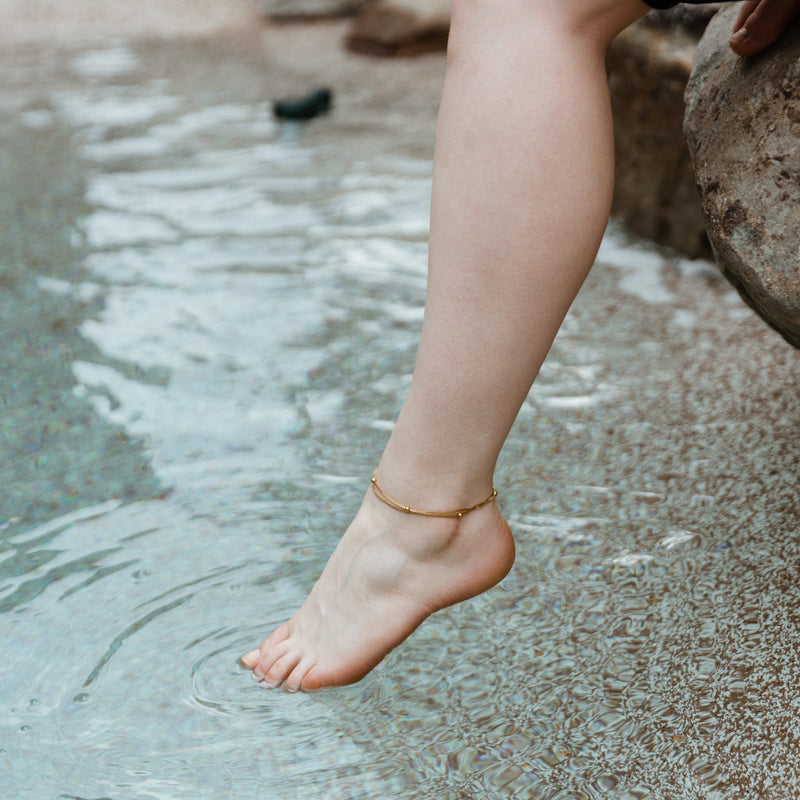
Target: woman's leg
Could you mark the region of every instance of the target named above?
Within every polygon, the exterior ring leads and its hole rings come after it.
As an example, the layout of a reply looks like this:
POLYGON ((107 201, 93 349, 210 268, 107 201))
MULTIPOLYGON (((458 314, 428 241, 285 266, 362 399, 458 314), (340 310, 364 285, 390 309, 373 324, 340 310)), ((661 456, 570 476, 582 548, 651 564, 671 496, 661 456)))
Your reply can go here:
MULTIPOLYGON (((377 472, 387 494, 419 509, 465 508, 488 496, 498 453, 569 306, 592 263, 607 219, 612 188, 612 133, 603 58, 611 38, 647 10, 640 0, 455 0, 446 77, 437 135, 431 226, 429 288, 418 360, 410 390, 377 472)), ((307 690, 357 681, 432 612, 485 590, 504 577, 513 562, 513 539, 494 502, 458 519, 434 519, 399 513, 369 493, 300 611, 242 660, 265 685, 307 690)), ((739 26, 751 29, 751 47, 761 50, 776 28, 786 24, 800 0, 752 0, 744 5, 739 26)))
MULTIPOLYGON (((437 131, 431 225, 429 285, 420 349, 410 390, 377 472, 381 485, 389 495, 418 509, 443 510, 469 507, 489 495, 496 458, 567 310, 593 262, 608 217, 613 181, 612 128, 603 56, 612 37, 647 10, 639 0, 455 0, 444 90, 437 131)), ((434 611, 482 592, 503 578, 514 560, 511 532, 493 502, 459 519, 434 519, 399 513, 369 493, 301 610, 242 660, 265 685, 307 690, 357 681, 434 611)))

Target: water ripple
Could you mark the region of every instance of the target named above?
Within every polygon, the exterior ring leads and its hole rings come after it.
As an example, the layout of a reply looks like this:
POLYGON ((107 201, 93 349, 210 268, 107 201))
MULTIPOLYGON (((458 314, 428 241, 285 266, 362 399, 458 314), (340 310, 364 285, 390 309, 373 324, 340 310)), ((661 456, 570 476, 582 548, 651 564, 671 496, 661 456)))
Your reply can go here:
MULTIPOLYGON (((158 478, 172 490, 160 500, 126 505, 114 499, 27 530, 0 523, 0 601, 4 662, 0 684, 0 785, 12 796, 207 798, 510 798, 638 800, 791 796, 798 784, 798 632, 797 363, 765 330, 736 316, 734 292, 611 226, 595 269, 567 319, 497 467, 501 503, 517 539, 518 563, 501 586, 470 602, 438 613, 357 686, 307 697, 264 692, 237 660, 299 606, 363 494, 411 376, 424 296, 430 162, 420 142, 432 140, 432 114, 413 123, 407 110, 363 109, 358 124, 334 114, 322 124, 282 132, 264 110, 265 67, 222 49, 201 90, 193 91, 176 56, 157 79, 131 84, 148 59, 136 49, 115 45, 77 59, 52 79, 48 109, 28 109, 31 123, 72 125, 86 163, 86 218, 75 229, 87 248, 82 285, 40 281, 39 289, 98 304, 80 332, 94 349, 71 364, 81 393, 103 417, 147 443, 158 478)), ((179 53, 200 70, 206 53, 185 44, 179 53)))

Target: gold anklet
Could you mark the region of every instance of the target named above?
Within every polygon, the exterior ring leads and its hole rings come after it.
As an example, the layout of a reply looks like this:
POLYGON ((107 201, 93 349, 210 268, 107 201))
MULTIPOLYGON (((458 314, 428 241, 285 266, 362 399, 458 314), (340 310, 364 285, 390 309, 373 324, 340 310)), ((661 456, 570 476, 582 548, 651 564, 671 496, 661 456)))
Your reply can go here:
POLYGON ((404 513, 429 517, 452 518, 459 518, 468 513, 476 510, 486 505, 495 499, 497 495, 497 490, 493 488, 491 494, 486 499, 471 507, 450 511, 423 511, 402 505, 387 495, 378 484, 375 471, 372 476, 371 481, 371 487, 376 497, 384 503, 394 509, 404 513))

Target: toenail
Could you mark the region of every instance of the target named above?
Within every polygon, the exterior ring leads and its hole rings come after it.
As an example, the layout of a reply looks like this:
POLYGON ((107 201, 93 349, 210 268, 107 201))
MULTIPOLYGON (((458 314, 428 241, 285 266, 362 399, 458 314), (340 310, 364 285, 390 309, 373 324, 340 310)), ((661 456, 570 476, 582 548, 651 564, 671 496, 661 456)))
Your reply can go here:
POLYGON ((267 680, 265 679, 260 681, 263 686, 268 689, 274 689, 278 688, 281 684, 281 680, 267 680))

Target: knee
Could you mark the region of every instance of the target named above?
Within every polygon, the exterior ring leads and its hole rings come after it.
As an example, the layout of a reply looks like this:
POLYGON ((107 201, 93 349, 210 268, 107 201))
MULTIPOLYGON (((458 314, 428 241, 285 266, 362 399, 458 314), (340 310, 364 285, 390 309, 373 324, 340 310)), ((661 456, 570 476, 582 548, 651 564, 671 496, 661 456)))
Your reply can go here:
POLYGON ((534 37, 537 33, 573 39, 577 42, 582 39, 595 41, 607 46, 618 33, 647 12, 648 6, 641 0, 540 0, 452 0, 451 43, 457 46, 460 41, 471 36, 485 42, 494 38, 534 37))

